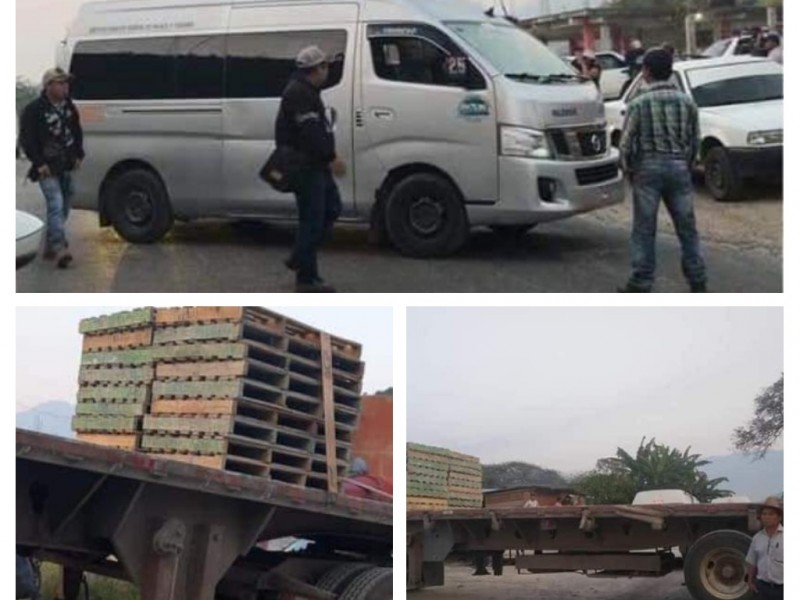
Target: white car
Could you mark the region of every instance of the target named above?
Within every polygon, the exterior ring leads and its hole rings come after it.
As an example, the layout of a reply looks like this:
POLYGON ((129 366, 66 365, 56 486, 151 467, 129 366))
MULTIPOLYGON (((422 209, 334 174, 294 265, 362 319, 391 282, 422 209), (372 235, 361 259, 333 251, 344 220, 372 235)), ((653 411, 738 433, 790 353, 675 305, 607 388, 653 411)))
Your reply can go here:
POLYGON ((685 491, 677 489, 660 489, 658 490, 651 490, 638 492, 633 500, 632 505, 688 504, 696 504, 700 501, 692 495, 685 491))
MULTIPOLYGON (((783 67, 774 61, 753 57, 732 57, 679 62, 674 63, 673 82, 693 98, 699 109, 700 132, 701 140, 698 158, 704 169, 706 186, 713 197, 721 201, 734 200, 742 195, 744 180, 758 178, 778 178, 782 175, 783 152, 783 67)), ((631 85, 620 100, 606 103, 605 107, 611 144, 618 147, 628 103, 643 90, 644 81, 641 74, 631 85)))
MULTIPOLYGON (((595 58, 602 68, 600 80, 600 89, 604 100, 609 100, 618 99, 622 94, 625 84, 629 78, 629 72, 623 56, 617 52, 609 51, 594 52, 595 58)), ((566 56, 563 60, 572 66, 572 61, 576 58, 573 56, 566 56)))
POLYGON ((16 268, 19 269, 33 261, 37 255, 40 247, 44 228, 44 223, 36 217, 28 213, 16 210, 16 268))
POLYGON ((740 503, 747 504, 751 503, 751 499, 745 495, 735 495, 726 497, 713 499, 711 502, 713 504, 719 504, 740 503))

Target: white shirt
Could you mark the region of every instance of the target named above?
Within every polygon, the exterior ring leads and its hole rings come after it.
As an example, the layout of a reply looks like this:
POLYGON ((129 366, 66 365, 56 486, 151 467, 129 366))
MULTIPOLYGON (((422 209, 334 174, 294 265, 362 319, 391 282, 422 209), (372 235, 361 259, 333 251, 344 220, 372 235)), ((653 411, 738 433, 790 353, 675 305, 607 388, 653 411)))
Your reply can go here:
POLYGON ((771 538, 764 529, 754 535, 746 558, 748 564, 757 568, 757 579, 776 584, 783 584, 783 565, 784 559, 783 526, 779 525, 775 534, 771 538))

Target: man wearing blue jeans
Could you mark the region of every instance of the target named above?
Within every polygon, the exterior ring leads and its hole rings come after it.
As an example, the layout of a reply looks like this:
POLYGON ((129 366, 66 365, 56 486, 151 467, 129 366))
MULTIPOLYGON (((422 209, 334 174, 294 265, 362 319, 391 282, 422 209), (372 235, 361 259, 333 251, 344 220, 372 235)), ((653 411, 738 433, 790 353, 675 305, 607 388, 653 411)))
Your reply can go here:
POLYGON ((302 170, 296 178, 293 191, 296 197, 299 221, 293 252, 285 262, 286 267, 296 272, 295 292, 335 292, 334 288, 322 280, 318 272, 317 251, 341 212, 341 199, 334 177, 344 175, 346 164, 336 155, 333 125, 329 121, 320 94, 329 77, 329 59, 319 47, 311 46, 300 51, 296 59, 297 70, 284 91, 275 127, 276 145, 294 148, 302 157, 302 170))
POLYGON ((654 283, 656 262, 655 246, 659 205, 663 198, 681 244, 683 272, 692 292, 706 292, 706 269, 701 253, 693 206, 691 168, 698 153, 699 135, 698 110, 693 101, 669 81, 672 74, 672 55, 664 48, 647 51, 643 61, 643 77, 648 85, 629 105, 620 145, 624 169, 631 179, 634 189, 633 229, 631 239, 632 275, 620 292, 650 292, 654 283))
POLYGON ((59 68, 47 70, 42 79, 42 95, 24 108, 21 119, 20 142, 27 157, 32 163, 28 176, 32 181, 38 181, 47 205, 47 228, 45 258, 56 262, 58 268, 66 268, 72 262, 65 231, 73 190, 72 173, 79 168, 84 157, 82 129, 78 112, 69 97, 69 85, 70 75, 59 68))

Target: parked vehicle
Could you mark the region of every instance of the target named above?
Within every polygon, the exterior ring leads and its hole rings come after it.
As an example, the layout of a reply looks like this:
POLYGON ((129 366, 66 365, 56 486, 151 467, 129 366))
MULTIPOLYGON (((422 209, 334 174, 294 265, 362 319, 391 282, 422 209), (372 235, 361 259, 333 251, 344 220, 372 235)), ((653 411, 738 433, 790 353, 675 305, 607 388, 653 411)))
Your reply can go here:
POLYGON ((344 201, 343 219, 368 223, 383 232, 398 250, 412 256, 445 255, 459 250, 473 226, 526 229, 539 222, 560 219, 623 201, 623 188, 616 150, 607 148, 602 100, 592 83, 583 81, 543 44, 502 17, 490 17, 468 3, 457 0, 388 0, 384 2, 314 0, 283 3, 277 1, 205 0, 166 3, 161 0, 126 0, 84 4, 60 54, 75 78, 72 92, 83 119, 87 157, 76 180, 75 207, 98 211, 102 225, 111 225, 130 242, 156 242, 170 230, 174 221, 207 218, 296 219, 294 197, 274 191, 259 179, 258 171, 273 148, 273 128, 282 90, 294 68, 294 57, 301 48, 315 43, 335 59, 323 100, 335 109, 338 152, 350 168, 339 184, 344 201))
POLYGON ((749 497, 745 495, 735 495, 726 497, 713 499, 711 502, 713 504, 718 504, 741 503, 750 503, 751 501, 749 497))
MULTIPOLYGON (((600 86, 602 95, 604 100, 609 100, 618 99, 622 94, 625 88, 625 84, 630 77, 629 71, 627 67, 623 56, 617 52, 609 51, 594 52, 595 59, 602 69, 600 80, 600 86)), ((567 56, 563 60, 571 65, 575 58, 574 56, 567 56)))
POLYGON ((68 582, 80 582, 83 571, 133 581, 143 597, 170 600, 212 600, 216 598, 335 597, 347 600, 389 600, 392 596, 392 504, 360 499, 241 473, 209 468, 25 430, 16 430, 16 553, 56 563, 65 567, 65 600, 76 600, 84 596, 68 582), (270 540, 290 536, 298 538, 290 551, 265 551, 259 546, 270 540), (42 526, 46 515, 54 519, 51 526, 42 526))
POLYGON ((698 504, 699 500, 684 490, 676 489, 659 489, 657 490, 650 490, 638 492, 635 496, 632 502, 633 505, 662 504, 698 504))
MULTIPOLYGON (((694 600, 749 600, 753 597, 747 587, 745 559, 753 534, 760 529, 756 504, 726 504, 667 503, 645 506, 601 505, 523 508, 425 510, 407 512, 407 589, 444 585, 445 561, 452 552, 500 556, 507 550, 535 550, 526 554, 515 552, 514 567, 519 571, 542 573, 583 571, 586 575, 610 576, 661 576, 682 568, 688 590, 694 600), (673 550, 679 546, 687 553, 680 558, 673 550)), ((498 571, 502 572, 502 561, 495 561, 498 571)))
POLYGON ((700 53, 700 57, 713 58, 722 58, 745 55, 750 55, 763 56, 763 36, 766 32, 755 34, 747 34, 720 39, 709 46, 700 53))
POLYGON ((44 223, 35 216, 25 212, 16 210, 16 268, 19 269, 27 265, 35 259, 41 246, 42 239, 44 232, 44 223))
MULTIPOLYGON (((679 62, 674 65, 673 82, 695 100, 699 109, 701 142, 698 159, 703 168, 706 186, 713 197, 721 201, 735 200, 743 195, 745 181, 749 179, 779 180, 783 167, 783 67, 773 61, 752 57, 733 57, 679 62)), ((620 100, 606 104, 610 139, 613 146, 618 146, 628 103, 641 91, 645 82, 640 74, 620 100)))

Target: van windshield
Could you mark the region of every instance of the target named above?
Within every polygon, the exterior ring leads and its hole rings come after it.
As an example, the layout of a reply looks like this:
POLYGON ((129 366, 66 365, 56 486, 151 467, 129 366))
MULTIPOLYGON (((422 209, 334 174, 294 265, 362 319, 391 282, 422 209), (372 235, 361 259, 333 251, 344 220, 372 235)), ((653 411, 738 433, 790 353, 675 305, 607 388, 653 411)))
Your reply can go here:
POLYGON ((445 25, 474 48, 496 68, 504 74, 513 78, 534 81, 547 81, 577 78, 574 71, 542 43, 531 35, 512 25, 486 22, 446 22, 445 25))

